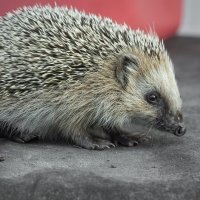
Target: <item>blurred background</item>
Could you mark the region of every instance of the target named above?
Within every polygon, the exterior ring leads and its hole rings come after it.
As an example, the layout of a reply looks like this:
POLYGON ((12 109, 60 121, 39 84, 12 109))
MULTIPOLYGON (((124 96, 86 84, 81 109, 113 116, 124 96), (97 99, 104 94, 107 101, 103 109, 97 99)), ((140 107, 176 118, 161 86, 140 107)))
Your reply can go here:
POLYGON ((138 28, 148 31, 153 28, 157 34, 162 38, 168 38, 175 35, 200 37, 200 11, 199 13, 200 5, 200 0, 148 0, 150 1, 142 0, 125 0, 121 1, 109 0, 46 0, 0 0, 0 16, 6 15, 6 12, 15 10, 19 7, 26 6, 32 6, 36 4, 44 5, 49 4, 54 6, 56 1, 56 5, 61 5, 70 7, 74 7, 80 10, 83 10, 88 13, 92 13, 99 14, 105 17, 109 17, 115 21, 122 24, 125 22, 127 24, 133 29, 138 28))

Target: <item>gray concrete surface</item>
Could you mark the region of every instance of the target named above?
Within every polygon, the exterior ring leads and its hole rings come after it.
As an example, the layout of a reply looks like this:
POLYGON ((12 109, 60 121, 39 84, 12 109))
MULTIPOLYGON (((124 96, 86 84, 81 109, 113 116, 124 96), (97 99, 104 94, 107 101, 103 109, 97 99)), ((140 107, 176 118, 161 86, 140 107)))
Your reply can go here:
POLYGON ((0 154, 5 156, 6 161, 0 162, 0 200, 23 200, 27 199, 31 200, 42 199, 60 200, 65 199, 89 200, 112 199, 118 200, 129 199, 148 199, 157 200, 174 199, 187 200, 200 199, 200 39, 186 38, 175 38, 167 41, 167 46, 176 66, 177 77, 184 104, 185 115, 185 119, 188 130, 186 135, 179 138, 164 132, 153 131, 151 141, 132 148, 121 147, 103 151, 92 151, 75 148, 62 144, 42 143, 18 144, 4 139, 0 139, 0 154))

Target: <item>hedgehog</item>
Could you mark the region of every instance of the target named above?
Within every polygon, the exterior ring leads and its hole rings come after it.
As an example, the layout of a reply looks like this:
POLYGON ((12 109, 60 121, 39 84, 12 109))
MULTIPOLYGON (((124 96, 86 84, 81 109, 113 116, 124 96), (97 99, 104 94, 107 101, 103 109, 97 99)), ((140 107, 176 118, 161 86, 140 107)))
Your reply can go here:
POLYGON ((130 124, 139 124, 143 127, 151 127, 172 133, 177 136, 185 135, 186 129, 183 121, 182 102, 175 77, 173 64, 161 39, 152 31, 147 33, 138 29, 133 30, 125 24, 120 25, 108 18, 84 13, 72 8, 53 6, 37 6, 31 7, 23 7, 0 18, 0 116, 1 128, 9 130, 2 133, 14 141, 27 142, 37 137, 42 140, 49 139, 56 141, 60 139, 82 148, 99 150, 114 147, 118 145, 133 146, 146 139, 147 135, 143 133, 137 134, 124 131, 124 127, 130 124))

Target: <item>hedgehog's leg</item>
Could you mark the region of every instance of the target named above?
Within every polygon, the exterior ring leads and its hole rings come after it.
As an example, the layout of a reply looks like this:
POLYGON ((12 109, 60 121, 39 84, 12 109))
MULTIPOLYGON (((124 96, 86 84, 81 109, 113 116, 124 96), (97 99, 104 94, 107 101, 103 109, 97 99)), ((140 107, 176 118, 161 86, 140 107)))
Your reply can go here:
POLYGON ((34 134, 26 132, 27 131, 20 131, 15 128, 14 129, 12 125, 8 125, 8 124, 4 122, 0 122, 0 136, 6 138, 15 142, 22 143, 30 142, 31 141, 37 138, 38 136, 34 134))
POLYGON ((16 129, 13 129, 12 126, 4 125, 5 126, 1 127, 0 134, 4 137, 15 142, 22 143, 26 143, 36 139, 37 137, 38 139, 38 136, 34 134, 30 133, 28 133, 25 131, 20 131, 16 129))
POLYGON ((92 137, 95 142, 96 142, 100 145, 104 145, 110 148, 111 147, 115 147, 117 146, 113 143, 112 143, 110 135, 107 134, 103 129, 104 128, 96 127, 92 127, 94 128, 90 128, 88 131, 88 132, 92 137))
POLYGON ((105 130, 111 137, 115 144, 119 144, 125 146, 129 146, 129 147, 138 145, 138 144, 149 140, 150 138, 151 137, 144 135, 146 134, 139 134, 131 135, 131 134, 124 131, 120 130, 116 128, 111 128, 113 129, 105 129, 105 130))
POLYGON ((75 146, 81 147, 86 149, 95 150, 99 150, 108 149, 115 146, 111 141, 105 138, 102 138, 98 137, 91 133, 91 129, 89 132, 90 134, 86 133, 88 134, 85 133, 81 135, 80 134, 78 135, 73 136, 73 138, 72 139, 75 144, 75 146))

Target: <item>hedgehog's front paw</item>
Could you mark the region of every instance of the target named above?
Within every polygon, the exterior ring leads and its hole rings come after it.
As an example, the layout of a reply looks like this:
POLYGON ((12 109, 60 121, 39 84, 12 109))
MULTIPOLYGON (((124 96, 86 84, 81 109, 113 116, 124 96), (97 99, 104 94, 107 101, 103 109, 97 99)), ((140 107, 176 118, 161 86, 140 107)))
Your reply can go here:
POLYGON ((32 141, 39 138, 37 137, 39 136, 28 134, 30 135, 24 135, 20 134, 22 135, 13 136, 12 135, 9 139, 15 142, 20 143, 26 143, 32 141))
POLYGON ((136 139, 137 137, 138 143, 149 142, 147 141, 151 140, 151 136, 149 136, 145 134, 141 134, 136 136, 135 135, 136 139))
POLYGON ((82 141, 77 143, 77 141, 75 146, 91 150, 101 150, 108 149, 116 146, 114 145, 116 144, 114 144, 107 140, 101 139, 97 138, 99 139, 94 138, 96 139, 88 138, 83 138, 85 139, 81 140, 82 141))
POLYGON ((101 139, 95 139, 95 143, 96 142, 98 146, 97 150, 109 149, 110 148, 116 147, 116 145, 111 142, 107 140, 101 139))
POLYGON ((138 145, 140 143, 142 143, 150 140, 151 138, 152 137, 143 134, 139 134, 137 135, 121 135, 116 138, 115 139, 115 143, 117 143, 117 144, 130 147, 138 145))

